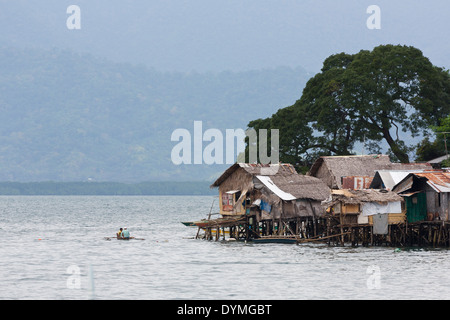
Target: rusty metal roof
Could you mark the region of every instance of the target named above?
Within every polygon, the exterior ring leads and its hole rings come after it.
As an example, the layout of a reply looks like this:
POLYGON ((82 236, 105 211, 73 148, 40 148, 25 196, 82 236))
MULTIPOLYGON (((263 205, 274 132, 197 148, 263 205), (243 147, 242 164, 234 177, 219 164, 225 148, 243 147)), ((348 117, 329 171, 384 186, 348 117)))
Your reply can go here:
POLYGON ((429 185, 438 192, 450 192, 450 172, 443 170, 434 170, 432 171, 426 171, 419 173, 414 173, 415 176, 426 178, 429 185))

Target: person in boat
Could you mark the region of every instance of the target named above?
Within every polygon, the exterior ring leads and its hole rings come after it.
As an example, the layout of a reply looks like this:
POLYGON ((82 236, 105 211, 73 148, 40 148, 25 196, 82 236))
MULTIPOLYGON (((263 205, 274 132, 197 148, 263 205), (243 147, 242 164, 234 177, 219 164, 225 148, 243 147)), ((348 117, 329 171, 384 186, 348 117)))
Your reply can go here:
POLYGON ((117 238, 122 238, 122 236, 123 228, 120 228, 118 233, 117 234, 117 238))
POLYGON ((123 229, 122 236, 123 239, 128 239, 130 238, 130 234, 126 227, 123 229))

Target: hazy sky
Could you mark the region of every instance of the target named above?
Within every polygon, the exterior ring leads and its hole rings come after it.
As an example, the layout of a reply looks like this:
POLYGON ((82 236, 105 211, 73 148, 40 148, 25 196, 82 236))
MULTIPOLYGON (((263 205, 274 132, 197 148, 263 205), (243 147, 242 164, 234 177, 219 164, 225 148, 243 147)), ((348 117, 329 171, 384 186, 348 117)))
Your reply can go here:
MULTIPOLYGON (((25 50, 4 50, 3 69, 11 73, 5 77, 3 91, 10 85, 15 89, 0 98, 11 113, 3 116, 4 150, 21 150, 3 157, 3 163, 12 170, 6 172, 14 179, 40 179, 76 177, 83 180, 88 177, 115 177, 115 170, 105 162, 97 161, 98 154, 91 154, 90 142, 81 146, 73 140, 72 129, 92 130, 92 136, 106 137, 109 127, 85 126, 84 111, 69 119, 56 107, 65 106, 66 88, 78 89, 76 73, 102 72, 104 66, 94 67, 79 61, 99 61, 92 59, 67 59, 55 65, 65 84, 54 83, 46 76, 55 70, 52 66, 53 57, 73 57, 77 55, 56 54, 26 49, 67 50, 72 52, 88 53, 103 59, 137 65, 142 64, 160 71, 204 72, 237 71, 272 69, 282 66, 305 68, 311 75, 298 68, 298 76, 293 76, 292 70, 281 68, 276 72, 253 72, 257 75, 252 81, 251 74, 191 76, 188 85, 183 85, 179 75, 164 75, 153 82, 167 81, 160 86, 164 89, 149 100, 168 109, 159 111, 161 129, 158 133, 181 125, 192 128, 191 120, 205 120, 205 128, 238 121, 244 129, 249 121, 275 113, 280 108, 288 106, 301 96, 302 81, 293 89, 294 82, 304 77, 304 82, 321 68, 323 61, 332 54, 343 52, 354 53, 383 44, 398 44, 416 46, 437 66, 450 68, 449 14, 450 0, 417 1, 412 0, 143 0, 0 0, 0 47, 25 48, 25 50), (72 145, 60 144, 57 152, 44 146, 38 152, 40 159, 31 159, 32 165, 24 165, 36 148, 32 140, 17 138, 26 133, 33 138, 39 135, 39 141, 52 141, 52 137, 40 128, 52 129, 47 132, 60 132, 72 145), (366 21, 372 22, 372 12, 366 12, 373 4, 379 8, 380 29, 369 29, 366 21), (187 110, 199 107, 208 109, 218 108, 217 117, 204 117, 199 112, 194 119, 187 110), (80 8, 79 23, 80 29, 69 29, 67 23, 73 21, 72 11, 66 12, 72 4, 80 8), (201 79, 225 79, 206 87, 201 79), (219 94, 204 94, 204 87, 219 90, 219 94), (33 112, 40 102, 49 112, 33 112), (13 66, 8 65, 9 54, 16 55, 11 61, 22 61, 13 66), (173 81, 178 87, 166 86, 171 76, 180 81, 173 81), (243 80, 245 91, 236 90, 236 84, 243 80), (23 85, 41 79, 47 79, 32 86, 23 85), (57 126, 66 121, 72 125, 62 128, 57 126), (56 171, 53 164, 64 158, 56 171), (168 111, 178 109, 182 117, 168 111), (106 171, 105 176, 99 174, 99 166, 106 171), (22 156, 21 161, 16 160, 17 155, 22 156), (36 87, 43 91, 36 94, 36 87), (44 77, 32 78, 36 74, 44 77)), ((135 140, 108 139, 112 159, 128 159, 127 148, 121 154, 116 147, 131 143, 145 145, 150 156, 156 140, 167 146, 167 153, 154 160, 163 170, 173 145, 169 131, 165 139, 146 131, 154 115, 148 112, 148 119, 139 119, 140 126, 113 115, 108 116, 111 123, 119 119, 126 138, 131 131, 135 140), (147 140, 140 140, 144 132, 149 135, 147 140)), ((95 111, 97 107, 109 109, 110 96, 101 88, 97 92, 89 86, 92 92, 74 95, 77 101, 67 101, 69 106, 87 104, 95 111)), ((127 87, 120 87, 110 108, 120 114, 122 108, 135 107, 136 113, 155 106, 130 103, 127 87)), ((124 173, 122 179, 141 176, 142 167, 137 166, 124 173)), ((137 75, 138 85, 146 92, 148 78, 137 75)), ((113 70, 145 70, 106 64, 113 70)), ((106 89, 123 82, 106 79, 106 89)), ((175 176, 180 176, 183 172, 165 168, 175 176)), ((356 145, 355 149, 360 152, 363 148, 356 145)), ((191 166, 186 171, 193 176, 191 166)), ((124 81, 124 86, 135 83, 124 81)), ((96 150, 105 150, 102 144, 96 150)), ((101 83, 94 77, 94 84, 101 83)), ((143 175, 148 176, 147 168, 143 175)))
POLYGON ((362 49, 371 49, 375 46, 388 43, 412 45, 422 50, 436 65, 450 67, 449 15, 450 1, 446 0, 421 1, 409 0, 339 0, 134 0, 43 0, 39 1, 23 0, 0 0, 0 43, 7 46, 68 48, 123 62, 142 63, 160 70, 199 71, 247 70, 283 66, 301 66, 310 71, 317 72, 325 58, 334 53, 341 52, 355 53, 362 49), (67 6, 77 4, 81 10, 81 30, 67 30, 67 6), (366 22, 371 15, 366 12, 367 8, 375 3, 381 10, 381 29, 368 30, 366 22))

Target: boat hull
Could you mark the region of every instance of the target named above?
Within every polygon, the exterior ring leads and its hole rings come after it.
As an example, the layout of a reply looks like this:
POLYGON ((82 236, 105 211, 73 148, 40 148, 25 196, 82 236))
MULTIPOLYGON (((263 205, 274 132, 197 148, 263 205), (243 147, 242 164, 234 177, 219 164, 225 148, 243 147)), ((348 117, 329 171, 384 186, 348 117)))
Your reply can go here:
POLYGON ((116 239, 119 240, 126 240, 124 241, 133 240, 146 240, 142 238, 128 237, 130 238, 111 237, 106 237, 103 239, 108 240, 116 239))
POLYGON ((293 238, 278 238, 272 237, 274 238, 261 238, 253 239, 253 242, 256 243, 274 243, 291 244, 295 244, 297 243, 297 239, 293 238))

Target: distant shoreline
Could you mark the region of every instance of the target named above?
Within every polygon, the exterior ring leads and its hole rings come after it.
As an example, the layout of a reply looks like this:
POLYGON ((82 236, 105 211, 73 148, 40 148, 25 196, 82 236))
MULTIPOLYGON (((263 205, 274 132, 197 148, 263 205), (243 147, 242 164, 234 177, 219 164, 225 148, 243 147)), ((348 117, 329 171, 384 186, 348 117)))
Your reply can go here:
POLYGON ((192 181, 174 182, 170 181, 129 183, 119 182, 66 182, 44 181, 42 182, 0 182, 0 195, 181 195, 216 195, 218 190, 210 189, 211 182, 199 181, 192 181))

